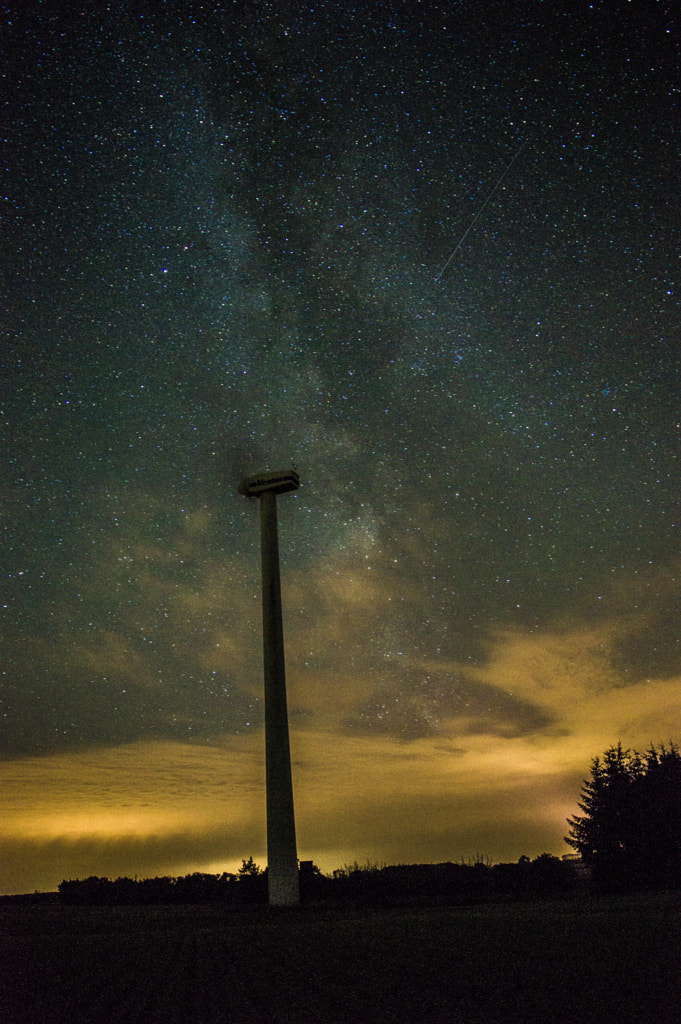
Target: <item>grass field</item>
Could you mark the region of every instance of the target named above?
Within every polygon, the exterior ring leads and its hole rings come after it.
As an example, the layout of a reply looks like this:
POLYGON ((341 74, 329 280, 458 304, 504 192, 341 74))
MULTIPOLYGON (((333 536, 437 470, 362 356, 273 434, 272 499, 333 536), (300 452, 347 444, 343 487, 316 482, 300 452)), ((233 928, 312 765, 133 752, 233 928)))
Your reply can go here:
POLYGON ((227 913, 216 906, 134 907, 88 907, 8 905, 0 909, 0 1019, 8 1024, 217 1024, 337 1024, 405 1022, 437 1024, 559 1024, 676 1024, 681 1018, 681 895, 424 909, 377 910, 314 908, 269 911, 265 908, 227 913))

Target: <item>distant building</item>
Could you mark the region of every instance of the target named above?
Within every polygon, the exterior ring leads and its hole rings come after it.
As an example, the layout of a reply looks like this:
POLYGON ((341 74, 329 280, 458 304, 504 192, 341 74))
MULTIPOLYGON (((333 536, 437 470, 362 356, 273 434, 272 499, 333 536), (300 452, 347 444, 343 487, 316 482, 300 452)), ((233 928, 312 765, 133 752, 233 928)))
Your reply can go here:
POLYGON ((581 878, 588 879, 592 877, 592 867, 584 863, 580 855, 575 853, 576 854, 566 854, 562 855, 562 861, 570 864, 573 868, 577 876, 581 878))

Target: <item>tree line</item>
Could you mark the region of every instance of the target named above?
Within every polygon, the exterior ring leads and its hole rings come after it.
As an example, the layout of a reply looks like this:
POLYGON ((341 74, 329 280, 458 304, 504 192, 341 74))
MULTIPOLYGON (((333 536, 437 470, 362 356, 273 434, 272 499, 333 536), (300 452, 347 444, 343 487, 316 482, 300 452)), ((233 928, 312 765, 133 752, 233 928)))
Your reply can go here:
MULTIPOLYGON (((547 854, 532 859, 522 856, 517 863, 492 865, 483 859, 468 863, 459 863, 345 866, 326 876, 311 862, 302 862, 300 873, 301 902, 374 905, 400 903, 431 905, 504 898, 538 898, 575 892, 583 883, 576 864, 547 854)), ((62 881, 58 888, 60 903, 87 905, 179 904, 198 903, 238 906, 267 902, 267 870, 262 870, 250 860, 250 872, 211 874, 195 873, 176 878, 168 877, 133 879, 126 877, 113 880, 92 876, 86 879, 62 881)))
POLYGON ((237 873, 226 872, 215 874, 196 872, 177 877, 164 876, 142 879, 123 877, 112 880, 107 877, 91 876, 85 879, 63 880, 58 887, 59 902, 74 905, 122 905, 216 903, 247 904, 265 902, 267 897, 267 872, 260 869, 252 857, 242 862, 242 866, 237 873))

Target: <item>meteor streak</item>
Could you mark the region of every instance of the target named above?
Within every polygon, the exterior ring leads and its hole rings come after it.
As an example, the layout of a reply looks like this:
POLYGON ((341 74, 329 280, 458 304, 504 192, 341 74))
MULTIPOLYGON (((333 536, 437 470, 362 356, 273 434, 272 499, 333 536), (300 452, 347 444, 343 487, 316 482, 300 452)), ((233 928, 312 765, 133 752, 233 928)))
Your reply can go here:
POLYGON ((506 177, 518 157, 527 144, 526 141, 515 154, 476 213, 468 227, 458 242, 442 268, 435 278, 436 281, 440 279, 449 264, 461 247, 470 232, 494 195, 506 177))

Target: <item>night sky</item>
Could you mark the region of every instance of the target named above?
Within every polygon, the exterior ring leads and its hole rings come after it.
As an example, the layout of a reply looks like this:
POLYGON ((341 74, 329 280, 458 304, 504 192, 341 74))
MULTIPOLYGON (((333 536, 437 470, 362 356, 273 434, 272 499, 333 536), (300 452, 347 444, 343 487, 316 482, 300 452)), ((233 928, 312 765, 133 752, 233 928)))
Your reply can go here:
POLYGON ((297 467, 302 487, 278 502, 298 853, 328 871, 345 863, 438 861, 569 852, 563 840, 592 757, 618 741, 635 749, 681 737, 679 462, 681 143, 678 16, 673 3, 613 2, 243 2, 218 4, 17 4, 3 26, 2 362, 2 891, 53 889, 64 878, 234 870, 248 855, 266 863, 258 507, 235 490, 246 473, 297 467))

